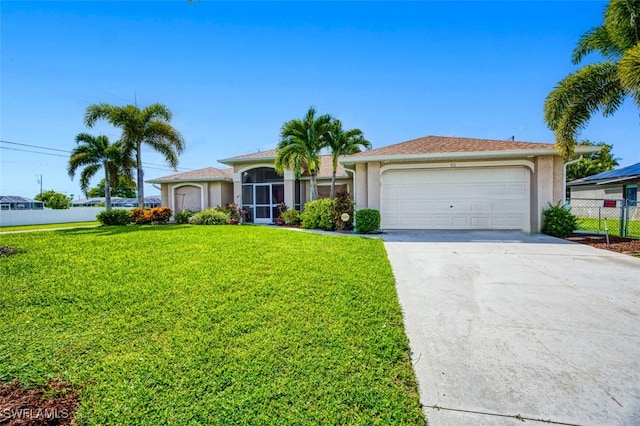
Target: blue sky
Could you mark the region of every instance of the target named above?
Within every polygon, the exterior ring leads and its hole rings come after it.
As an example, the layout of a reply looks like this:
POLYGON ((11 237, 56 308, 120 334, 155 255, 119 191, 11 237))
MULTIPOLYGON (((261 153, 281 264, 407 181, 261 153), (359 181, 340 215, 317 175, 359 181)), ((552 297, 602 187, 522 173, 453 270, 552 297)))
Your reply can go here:
MULTIPOLYGON (((295 2, 232 2, 203 0, 192 3, 177 1, 83 1, 63 2, 1 1, 1 84, 0 139, 15 144, 0 143, 0 157, 0 194, 32 197, 40 191, 36 176, 42 174, 44 188, 80 196, 78 177, 73 181, 66 175, 67 152, 75 146, 74 135, 86 131, 118 140, 119 131, 103 123, 90 130, 82 125, 86 106, 101 102, 123 105, 136 101, 140 107, 160 101, 174 111, 173 125, 184 135, 187 147, 180 159, 179 170, 222 166, 215 160, 275 147, 283 122, 302 116, 311 105, 342 120, 346 128, 360 127, 375 148, 427 135, 458 136, 553 143, 553 136, 542 120, 544 99, 556 83, 578 67, 570 63, 570 54, 580 35, 600 23, 606 2, 597 1, 295 2), (62 151, 34 149, 14 143, 54 148, 62 151), (52 155, 14 150, 44 151, 52 155)), ((595 117, 580 137, 612 144, 622 166, 640 161, 638 109, 628 101, 613 118, 595 117)), ((172 174, 155 152, 143 151, 146 179, 172 174)), ((145 195, 159 193, 147 185, 145 195)))

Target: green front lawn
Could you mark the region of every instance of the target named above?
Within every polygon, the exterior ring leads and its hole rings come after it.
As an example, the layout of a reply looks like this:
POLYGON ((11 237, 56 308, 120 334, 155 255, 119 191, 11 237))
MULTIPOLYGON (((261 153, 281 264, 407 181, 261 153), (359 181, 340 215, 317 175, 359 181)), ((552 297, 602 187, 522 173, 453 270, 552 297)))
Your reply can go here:
POLYGON ((18 380, 28 385, 41 385, 51 377, 70 382, 81 389, 80 424, 424 424, 392 273, 381 241, 373 239, 325 236, 264 227, 242 226, 150 226, 146 227, 110 227, 1 235, 0 244, 23 250, 0 261, 0 384, 18 380))
MULTIPOLYGON (((589 218, 578 218, 578 229, 584 231, 605 233, 605 219, 589 218)), ((606 225, 609 235, 616 236, 620 236, 620 219, 606 219, 606 225)), ((634 238, 640 238, 640 221, 630 220, 628 227, 628 233, 627 237, 634 238)))
POLYGON ((43 230, 52 229, 70 228, 87 227, 98 226, 100 223, 97 221, 91 221, 89 222, 74 222, 51 224, 26 225, 16 226, 0 226, 0 232, 21 231, 43 230))

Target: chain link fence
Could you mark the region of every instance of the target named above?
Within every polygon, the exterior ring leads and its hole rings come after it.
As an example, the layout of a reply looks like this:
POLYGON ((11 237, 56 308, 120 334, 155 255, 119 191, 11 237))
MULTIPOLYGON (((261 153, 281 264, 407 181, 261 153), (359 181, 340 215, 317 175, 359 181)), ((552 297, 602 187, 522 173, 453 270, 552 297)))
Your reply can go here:
POLYGON ((624 199, 597 199, 573 198, 566 201, 573 215, 578 218, 578 231, 600 233, 604 234, 608 232, 609 235, 640 239, 640 208, 637 204, 637 202, 624 199))

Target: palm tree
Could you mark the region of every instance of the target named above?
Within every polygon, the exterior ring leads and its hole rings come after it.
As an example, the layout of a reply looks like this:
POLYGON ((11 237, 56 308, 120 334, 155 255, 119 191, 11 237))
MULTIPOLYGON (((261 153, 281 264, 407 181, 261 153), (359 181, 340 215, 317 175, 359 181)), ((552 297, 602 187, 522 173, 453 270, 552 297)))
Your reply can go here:
POLYGON ((81 133, 76 136, 77 146, 72 150, 68 166, 68 174, 73 179, 78 168, 84 167, 80 175, 80 187, 86 196, 89 186, 91 178, 102 168, 105 174, 105 202, 107 210, 111 210, 111 187, 116 185, 120 177, 123 170, 123 165, 131 164, 133 160, 124 158, 121 148, 118 144, 110 144, 108 137, 103 135, 99 136, 93 136, 87 133, 81 133))
POLYGON ((546 99, 544 107, 544 119, 548 127, 554 131, 557 149, 563 155, 568 158, 574 154, 577 133, 584 128, 593 114, 600 110, 605 117, 614 114, 627 96, 631 96, 640 107, 640 0, 611 0, 605 11, 602 25, 593 29, 582 35, 572 55, 572 62, 577 65, 588 53, 599 52, 605 59, 601 62, 588 65, 569 75, 557 84, 546 99))
POLYGON ((122 129, 121 143, 124 157, 128 157, 135 153, 137 175, 138 207, 144 208, 144 180, 141 156, 142 144, 146 144, 163 155, 168 164, 175 169, 178 164, 178 155, 182 153, 185 145, 181 134, 170 125, 172 113, 166 106, 157 103, 148 106, 143 109, 133 105, 128 105, 121 107, 103 103, 88 106, 85 116, 85 124, 90 128, 100 119, 104 119, 114 126, 122 129))
POLYGON ((327 140, 327 146, 331 149, 332 165, 332 178, 329 198, 333 199, 335 186, 336 175, 339 156, 355 154, 361 152, 361 147, 368 150, 372 148, 371 142, 364 138, 363 132, 359 129, 352 129, 344 131, 340 120, 334 119, 331 124, 327 140))
POLYGON ((310 107, 304 119, 294 119, 287 122, 281 128, 281 139, 277 146, 275 164, 276 171, 281 174, 287 169, 292 170, 298 179, 303 172, 309 173, 311 181, 311 200, 316 200, 318 196, 316 179, 320 164, 320 152, 327 144, 327 139, 331 125, 332 117, 327 114, 316 117, 316 111, 314 107, 310 107))

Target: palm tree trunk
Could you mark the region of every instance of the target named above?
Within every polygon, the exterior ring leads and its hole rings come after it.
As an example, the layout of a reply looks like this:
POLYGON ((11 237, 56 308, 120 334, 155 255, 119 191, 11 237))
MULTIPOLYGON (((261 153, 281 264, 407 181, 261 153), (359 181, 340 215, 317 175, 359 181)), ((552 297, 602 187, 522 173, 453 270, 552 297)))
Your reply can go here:
POLYGON ((105 201, 106 209, 107 211, 111 210, 111 191, 110 178, 108 170, 108 166, 106 162, 103 165, 103 166, 105 170, 105 201))
POLYGON ((144 191, 143 186, 144 188, 143 170, 141 160, 141 145, 139 142, 137 145, 136 152, 137 174, 137 179, 138 201, 138 208, 144 208, 144 191))
POLYGON ((336 170, 334 169, 332 173, 332 179, 331 183, 330 192, 329 198, 332 199, 334 198, 334 192, 336 177, 336 170))
POLYGON ((314 173, 312 173, 310 178, 311 180, 311 201, 316 200, 318 199, 318 195, 316 179, 316 174, 314 173))

